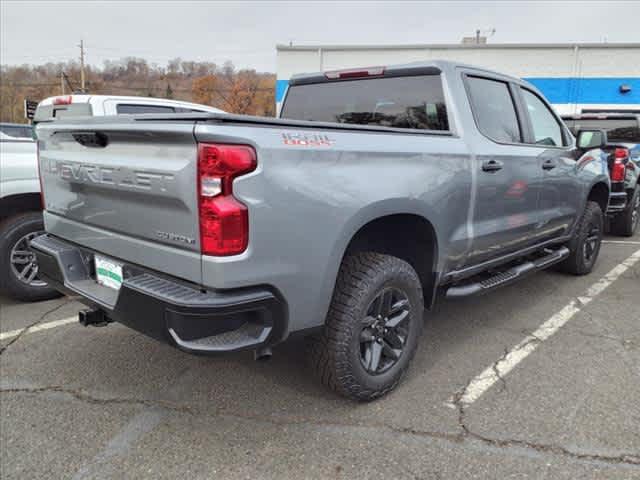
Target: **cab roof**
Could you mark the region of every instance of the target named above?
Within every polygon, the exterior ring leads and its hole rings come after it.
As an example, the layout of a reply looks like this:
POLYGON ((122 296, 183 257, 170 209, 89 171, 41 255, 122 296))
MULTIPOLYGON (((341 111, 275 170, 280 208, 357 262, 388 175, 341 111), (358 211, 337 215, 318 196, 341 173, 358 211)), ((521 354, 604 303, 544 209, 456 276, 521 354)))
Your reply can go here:
POLYGON ((293 75, 289 82, 290 85, 296 85, 337 81, 359 78, 374 77, 390 77, 414 75, 436 75, 446 71, 453 73, 455 69, 462 68, 472 70, 482 73, 486 73, 504 80, 530 86, 528 83, 519 78, 511 76, 484 68, 459 62, 455 62, 447 60, 433 60, 429 61, 422 61, 384 66, 380 65, 358 68, 350 68, 330 71, 307 73, 293 75), (367 74, 366 71, 374 71, 374 73, 367 74), (362 75, 355 75, 360 72, 362 75))

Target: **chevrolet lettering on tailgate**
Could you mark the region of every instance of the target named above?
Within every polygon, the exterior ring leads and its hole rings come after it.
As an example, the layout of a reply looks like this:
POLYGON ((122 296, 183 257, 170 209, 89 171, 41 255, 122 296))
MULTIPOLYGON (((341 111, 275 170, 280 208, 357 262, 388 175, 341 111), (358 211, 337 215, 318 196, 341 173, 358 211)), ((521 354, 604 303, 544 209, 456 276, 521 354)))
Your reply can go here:
POLYGON ((111 168, 106 166, 81 163, 76 163, 52 160, 42 162, 44 171, 58 175, 63 180, 76 183, 109 185, 140 190, 158 190, 164 192, 168 191, 174 179, 174 175, 149 171, 131 169, 124 167, 111 168))

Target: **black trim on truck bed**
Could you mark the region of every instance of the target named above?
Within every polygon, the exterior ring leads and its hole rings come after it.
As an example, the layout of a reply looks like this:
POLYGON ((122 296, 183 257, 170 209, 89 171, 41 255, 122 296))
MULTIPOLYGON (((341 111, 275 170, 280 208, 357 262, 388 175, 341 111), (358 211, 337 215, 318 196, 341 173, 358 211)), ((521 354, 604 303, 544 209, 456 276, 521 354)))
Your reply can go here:
POLYGON ((191 353, 215 353, 257 348, 270 345, 281 340, 287 329, 287 306, 279 295, 266 287, 256 287, 225 291, 203 291, 196 286, 190 286, 181 281, 169 279, 125 264, 125 277, 119 291, 96 283, 92 272, 93 252, 76 246, 46 233, 34 239, 31 244, 40 265, 40 274, 56 288, 72 295, 80 295, 79 300, 104 315, 107 319, 116 321, 158 340, 167 342, 191 353))
MULTIPOLYGON (((144 122, 201 122, 240 125, 251 125, 262 126, 267 128, 329 130, 382 133, 392 134, 397 133, 413 135, 429 135, 445 137, 457 137, 451 117, 449 121, 449 130, 433 130, 402 128, 374 125, 363 125, 347 123, 324 122, 243 115, 223 113, 206 113, 142 114, 121 116, 117 118, 118 126, 121 130, 127 123, 144 122)), ((60 120, 64 122, 62 131, 70 133, 81 133, 85 134, 94 131, 101 131, 101 126, 111 126, 114 121, 114 116, 106 116, 102 117, 66 117, 60 120), (78 126, 77 130, 73 129, 74 124, 78 126)), ((38 122, 42 124, 54 124, 58 121, 54 118, 48 118, 38 122)), ((411 76, 415 73, 404 74, 401 76, 411 76)), ((413 69, 410 71, 424 73, 419 70, 413 69)))
POLYGON ((449 137, 454 136, 451 130, 423 130, 370 125, 347 124, 328 122, 322 122, 262 117, 243 115, 221 114, 190 114, 184 116, 176 114, 170 116, 156 115, 138 115, 133 118, 137 121, 144 121, 189 120, 236 124, 248 124, 268 127, 291 128, 303 128, 319 130, 333 130, 366 132, 387 133, 398 133, 418 135, 433 135, 449 137))
MULTIPOLYGON (((178 122, 205 122, 225 124, 247 124, 272 128, 280 128, 284 129, 301 128, 317 130, 333 130, 382 133, 398 133, 414 135, 430 135, 446 137, 457 137, 451 130, 425 130, 369 125, 347 124, 273 118, 244 115, 209 113, 177 114, 146 114, 122 116, 118 118, 119 127, 127 124, 125 122, 163 122, 167 121, 178 122)), ((113 122, 113 117, 93 117, 88 121, 87 117, 83 121, 64 119, 64 128, 60 130, 71 133, 77 132, 72 126, 78 125, 78 132, 86 133, 90 131, 102 131, 100 126, 107 125, 113 122)), ((55 122, 55 120, 39 122, 48 123, 55 122)))

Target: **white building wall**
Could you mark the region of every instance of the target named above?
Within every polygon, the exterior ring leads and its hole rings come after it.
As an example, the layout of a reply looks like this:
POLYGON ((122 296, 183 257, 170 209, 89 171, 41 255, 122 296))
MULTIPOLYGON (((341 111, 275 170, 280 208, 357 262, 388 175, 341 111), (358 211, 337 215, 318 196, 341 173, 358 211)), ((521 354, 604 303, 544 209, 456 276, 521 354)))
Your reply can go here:
POLYGON ((358 46, 277 46, 277 78, 278 82, 276 98, 278 102, 282 100, 288 79, 295 74, 367 66, 396 64, 443 59, 476 65, 529 80, 544 92, 560 113, 576 113, 585 108, 596 109, 640 110, 640 43, 634 44, 584 44, 542 45, 538 44, 522 45, 512 44, 462 45, 358 46), (623 95, 619 90, 621 83, 632 86, 632 92, 623 95))
POLYGON ((484 49, 480 50, 468 49, 429 48, 420 50, 356 51, 327 51, 323 52, 324 62, 324 70, 331 69, 337 69, 375 64, 393 64, 442 59, 471 64, 508 74, 521 77, 534 76, 570 76, 573 63, 574 52, 571 48, 547 50, 535 49, 512 49, 508 50, 492 49, 484 49))

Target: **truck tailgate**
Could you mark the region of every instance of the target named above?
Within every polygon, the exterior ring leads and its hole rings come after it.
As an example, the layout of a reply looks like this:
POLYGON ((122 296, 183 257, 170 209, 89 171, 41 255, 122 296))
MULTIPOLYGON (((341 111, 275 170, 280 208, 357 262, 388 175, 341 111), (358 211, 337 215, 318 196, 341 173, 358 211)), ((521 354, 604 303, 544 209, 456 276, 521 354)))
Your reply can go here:
POLYGON ((134 122, 120 117, 116 119, 95 119, 81 123, 72 122, 61 124, 56 122, 38 125, 39 161, 45 204, 45 220, 48 232, 113 257, 173 274, 194 282, 201 282, 199 230, 196 183, 197 167, 197 148, 193 133, 193 122, 134 122))

